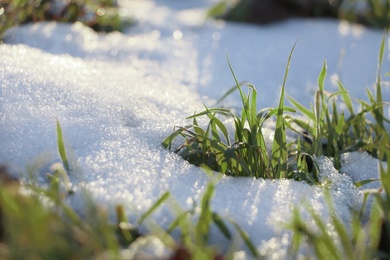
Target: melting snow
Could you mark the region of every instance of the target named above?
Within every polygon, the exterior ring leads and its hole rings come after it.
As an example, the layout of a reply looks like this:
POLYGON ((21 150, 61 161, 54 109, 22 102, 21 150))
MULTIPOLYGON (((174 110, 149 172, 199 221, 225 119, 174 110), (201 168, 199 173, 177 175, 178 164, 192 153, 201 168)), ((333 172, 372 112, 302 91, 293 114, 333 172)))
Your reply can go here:
MULTIPOLYGON (((75 190, 86 188, 97 203, 112 208, 116 203, 128 207, 130 219, 135 219, 139 213, 146 209, 167 189, 184 208, 189 208, 194 200, 198 201, 209 179, 202 170, 189 164, 173 153, 161 148, 161 142, 171 131, 173 126, 186 124, 185 117, 202 109, 202 103, 210 104, 234 84, 226 61, 225 52, 229 54, 232 65, 239 80, 246 80, 258 87, 260 107, 276 105, 288 55, 293 44, 298 39, 287 83, 287 93, 307 105, 311 102, 323 60, 327 60, 329 76, 338 74, 353 97, 365 98, 365 87, 371 87, 375 79, 376 61, 382 32, 331 20, 304 20, 298 19, 267 26, 258 26, 203 20, 204 10, 212 1, 180 1, 125 1, 123 9, 140 22, 123 33, 98 34, 80 24, 73 25, 47 22, 17 27, 8 32, 5 42, 0 48, 0 162, 8 164, 15 171, 22 175, 27 166, 38 164, 41 168, 60 160, 56 150, 56 119, 60 120, 74 170, 70 177, 75 190)), ((258 179, 223 177, 216 186, 216 193, 212 203, 212 209, 222 215, 232 217, 247 231, 260 251, 281 260, 285 256, 289 237, 282 224, 289 220, 293 206, 305 211, 303 203, 309 203, 325 217, 328 215, 322 188, 288 180, 274 181, 258 179)), ((366 154, 352 153, 343 155, 341 175, 327 158, 318 158, 323 178, 331 181, 330 189, 338 215, 347 223, 350 219, 350 209, 360 207, 362 200, 361 191, 354 188, 352 181, 378 177, 377 161, 366 154)), ((165 227, 172 218, 164 209, 152 216, 165 227)), ((227 241, 216 231, 211 239, 225 249, 227 241)), ((77 209, 82 209, 83 204, 77 192, 70 202, 77 209)), ((225 104, 239 106, 238 97, 231 97, 225 104)), ((387 85, 384 90, 384 101, 390 101, 390 92, 387 85)), ((385 58, 383 71, 390 70, 389 58, 385 58)), ((329 80, 326 87, 333 92, 336 88, 329 80)), ((44 179, 44 172, 36 178, 44 179)))

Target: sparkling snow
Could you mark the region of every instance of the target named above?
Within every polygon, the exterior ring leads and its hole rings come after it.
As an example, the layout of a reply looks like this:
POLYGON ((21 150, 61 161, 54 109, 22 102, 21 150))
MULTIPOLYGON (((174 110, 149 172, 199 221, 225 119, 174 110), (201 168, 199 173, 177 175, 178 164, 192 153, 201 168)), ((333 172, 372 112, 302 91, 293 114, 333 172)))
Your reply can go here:
MULTIPOLYGON (((0 46, 0 163, 5 163, 22 177, 28 167, 42 169, 60 160, 56 147, 56 118, 60 121, 73 169, 70 178, 76 193, 70 201, 75 208, 81 210, 83 206, 80 189, 86 188, 96 202, 111 209, 117 204, 124 204, 132 221, 168 189, 183 208, 189 208, 194 200, 198 201, 209 180, 202 170, 189 164, 177 155, 162 148, 161 143, 175 125, 186 125, 186 117, 202 109, 202 103, 211 104, 234 84, 226 59, 227 52, 238 79, 254 84, 258 89, 260 107, 276 106, 288 55, 295 41, 298 40, 293 56, 286 89, 287 93, 307 106, 312 101, 318 74, 325 58, 328 65, 328 76, 340 78, 353 97, 365 99, 365 89, 372 86, 375 81, 377 57, 382 31, 331 20, 309 20, 297 19, 266 26, 247 25, 204 19, 205 10, 213 1, 173 1, 123 1, 123 12, 138 19, 138 23, 124 33, 98 34, 80 24, 73 25, 47 22, 17 27, 9 31, 4 44, 0 46)), ((247 231, 260 252, 277 259, 284 259, 288 245, 289 234, 282 226, 288 221, 293 206, 305 211, 304 203, 308 203, 325 217, 328 215, 323 188, 288 180, 274 181, 259 179, 223 177, 217 185, 211 208, 222 215, 232 217, 247 231)), ((327 158, 319 158, 322 176, 332 182, 330 189, 338 214, 347 225, 351 215, 350 209, 359 208, 362 202, 361 190, 354 188, 352 181, 378 177, 378 162, 367 154, 352 153, 343 155, 341 175, 327 158)), ((164 209, 152 216, 163 226, 167 226, 173 217, 164 209)), ((224 250, 229 244, 216 230, 211 239, 224 250)), ((238 96, 229 98, 225 105, 239 106, 238 96)), ((390 102, 390 88, 385 84, 383 99, 390 102)), ((385 57, 382 73, 390 70, 389 56, 385 57)), ((336 88, 329 78, 326 88, 333 92, 336 88)), ((44 181, 45 171, 39 171, 38 179, 44 181)), ((378 184, 371 183, 370 189, 378 184)))

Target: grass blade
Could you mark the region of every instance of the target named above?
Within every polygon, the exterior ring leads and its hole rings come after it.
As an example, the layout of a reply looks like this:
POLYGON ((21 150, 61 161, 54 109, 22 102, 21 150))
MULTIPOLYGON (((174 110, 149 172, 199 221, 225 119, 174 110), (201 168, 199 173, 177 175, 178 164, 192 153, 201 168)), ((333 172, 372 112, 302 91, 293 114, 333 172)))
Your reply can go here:
POLYGON ((347 91, 343 85, 340 81, 337 81, 337 86, 338 84, 339 91, 344 91, 341 94, 342 97, 344 102, 348 109, 351 115, 355 114, 354 113, 354 110, 351 98, 348 91, 347 91))
POLYGON ((148 217, 163 203, 169 198, 170 194, 168 191, 164 193, 163 194, 146 212, 142 215, 141 216, 137 222, 139 226, 147 217, 148 217))
POLYGON ((254 257, 259 258, 260 256, 256 248, 251 240, 249 236, 235 221, 231 220, 230 220, 231 222, 234 226, 243 240, 245 244, 248 248, 254 257))
POLYGON ((366 179, 364 180, 359 181, 355 182, 354 183, 355 187, 359 188, 360 187, 365 185, 366 184, 377 181, 381 181, 381 179, 366 179))
MULTIPOLYGON (((379 104, 383 103, 383 100, 381 88, 381 78, 380 73, 381 75, 381 70, 384 54, 386 33, 384 33, 381 43, 380 48, 378 59, 377 77, 376 82, 376 102, 379 104)), ((379 125, 384 129, 384 124, 383 119, 384 111, 383 106, 378 106, 374 111, 374 115, 379 125)))
MULTIPOLYGON (((236 91, 238 87, 236 86, 238 85, 235 85, 229 89, 224 95, 215 102, 214 106, 218 105, 219 104, 224 100, 231 94, 235 91, 236 91)), ((240 86, 244 85, 245 82, 243 81, 244 82, 240 82, 239 85, 240 86)))
POLYGON ((247 103, 246 101, 247 99, 241 88, 240 83, 239 83, 231 65, 230 60, 227 53, 226 52, 226 56, 228 63, 229 67, 235 81, 237 87, 239 91, 241 99, 243 103, 243 109, 245 110, 245 114, 248 115, 249 113, 247 103))
POLYGON ((224 14, 228 9, 228 5, 226 1, 220 1, 214 5, 207 11, 206 16, 207 20, 209 18, 220 16, 224 14))
POLYGON ((272 146, 272 165, 275 170, 276 168, 276 178, 282 178, 287 175, 287 160, 288 155, 286 143, 286 137, 284 121, 283 115, 285 87, 290 65, 291 60, 292 56, 296 43, 296 41, 290 52, 288 59, 284 77, 280 96, 278 108, 278 112, 276 118, 276 127, 274 135, 274 140, 272 146))
POLYGON ((326 77, 327 71, 327 65, 325 60, 324 59, 323 66, 319 75, 318 80, 318 84, 320 92, 324 93, 324 82, 326 77))
POLYGON ((345 123, 344 118, 344 113, 342 113, 337 123, 335 130, 338 135, 340 135, 342 132, 343 127, 345 123))
POLYGON ((172 141, 186 129, 192 126, 186 126, 185 128, 181 127, 177 130, 175 131, 166 138, 164 140, 162 143, 163 147, 169 150, 170 150, 172 143, 172 141))
POLYGON ((219 229, 225 236, 226 238, 231 239, 231 234, 229 230, 223 220, 216 212, 212 213, 212 217, 213 221, 219 229))
POLYGON ((56 123, 57 129, 57 141, 58 151, 63 162, 65 168, 68 173, 70 169, 69 167, 69 164, 66 153, 63 136, 61 126, 59 121, 57 119, 56 123))
POLYGON ((304 106, 294 99, 291 97, 289 96, 287 97, 291 104, 301 113, 307 117, 314 122, 315 121, 315 117, 313 113, 310 109, 308 109, 304 106))
POLYGON ((210 225, 212 221, 212 215, 210 203, 214 193, 214 185, 211 183, 209 183, 203 196, 202 195, 201 206, 201 211, 196 227, 196 241, 201 245, 206 242, 207 242, 209 233, 210 225))

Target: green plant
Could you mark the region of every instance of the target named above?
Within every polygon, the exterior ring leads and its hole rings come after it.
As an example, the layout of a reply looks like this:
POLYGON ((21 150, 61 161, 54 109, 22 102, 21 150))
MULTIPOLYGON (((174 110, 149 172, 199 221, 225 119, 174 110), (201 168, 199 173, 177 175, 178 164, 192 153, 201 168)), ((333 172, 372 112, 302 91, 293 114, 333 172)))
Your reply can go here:
MULTIPOLYGON (((187 118, 192 120, 192 125, 180 127, 165 139, 162 144, 165 148, 170 149, 174 139, 180 136, 184 137, 184 144, 175 151, 195 166, 203 164, 214 170, 228 175, 278 179, 285 178, 293 178, 307 181, 315 184, 318 180, 316 167, 311 167, 312 171, 308 172, 307 160, 314 161, 309 154, 296 153, 295 160, 290 160, 289 156, 290 150, 286 141, 285 118, 285 112, 295 112, 295 110, 284 106, 285 87, 294 45, 289 56, 286 68, 278 108, 267 108, 257 111, 257 91, 253 85, 247 84, 249 91, 245 94, 233 71, 228 58, 228 62, 236 84, 233 89, 239 92, 243 107, 240 116, 228 109, 222 108, 209 108, 205 106, 205 110, 187 118), (274 115, 276 119, 276 126, 270 156, 268 152, 262 130, 264 122, 274 115), (231 141, 227 128, 217 115, 227 116, 233 119, 235 128, 234 141, 231 141), (199 125, 197 117, 206 116, 209 122, 205 130, 199 125)), ((228 93, 233 92, 229 89, 228 93)))
POLYGON ((309 16, 318 17, 332 17, 353 22, 361 23, 370 26, 380 28, 388 28, 390 24, 390 0, 344 0, 328 1, 324 0, 306 1, 287 1, 283 0, 269 1, 240 0, 236 1, 226 0, 221 0, 209 9, 207 13, 207 17, 221 17, 227 20, 256 23, 261 24, 280 20, 296 16, 301 16, 305 17, 309 16))
POLYGON ((116 30, 121 31, 124 27, 132 22, 130 19, 125 19, 119 15, 117 4, 115 0, 73 0, 67 1, 45 0, 3 0, 0 5, 0 39, 2 38, 6 30, 14 26, 25 23, 52 20, 62 22, 68 22, 72 23, 78 21, 83 23, 97 31, 111 32, 116 30))
POLYGON ((334 158, 334 164, 336 168, 340 168, 340 158, 341 154, 350 151, 365 150, 375 157, 382 159, 378 153, 382 149, 390 149, 390 138, 389 133, 386 128, 386 124, 390 122, 385 116, 384 111, 384 106, 390 104, 383 101, 382 97, 381 67, 384 55, 385 35, 381 42, 378 60, 378 66, 376 84, 376 92, 375 96, 368 88, 367 93, 369 102, 361 100, 357 100, 361 107, 360 112, 355 112, 353 101, 346 89, 340 81, 337 82, 339 90, 333 94, 324 90, 324 82, 327 70, 325 61, 318 79, 318 89, 315 95, 314 105, 310 110, 291 97, 288 98, 292 105, 308 119, 304 120, 297 118, 292 118, 288 125, 295 131, 299 131, 292 127, 292 122, 300 126, 305 132, 307 137, 307 141, 302 143, 301 148, 304 152, 318 156, 323 155, 334 158), (337 97, 340 97, 348 111, 340 110, 337 104, 337 97), (370 121, 368 117, 369 113, 375 122, 370 121))
MULTIPOLYGON (((116 205, 115 209, 117 222, 111 222, 105 209, 94 204, 87 194, 83 197, 85 208, 80 212, 75 211, 68 203, 69 197, 74 196, 68 174, 74 174, 69 166, 60 121, 56 121, 58 152, 62 162, 53 164, 48 174, 48 185, 43 187, 35 183, 33 178, 30 182, 22 183, 9 175, 5 167, 0 167, 0 258, 11 259, 39 258, 46 259, 82 259, 97 258, 120 259, 122 248, 127 248, 130 256, 135 257, 139 254, 137 244, 143 244, 148 237, 159 237, 173 252, 172 257, 192 257, 196 259, 210 259, 222 257, 220 251, 209 243, 211 225, 215 224, 229 240, 233 237, 223 218, 211 210, 211 202, 215 188, 215 181, 210 181, 201 200, 199 209, 194 202, 193 209, 184 210, 172 200, 169 192, 164 192, 149 209, 139 216, 138 220, 133 223, 128 220, 124 205, 116 205), (166 231, 149 219, 151 215, 164 204, 171 205, 172 212, 178 214, 166 231), (169 234, 174 230, 180 230, 181 238, 176 242, 169 234), (141 234, 140 229, 141 225, 151 232, 149 234, 141 234)), ((233 220, 228 219, 255 257, 258 253, 246 232, 233 220)), ((205 169, 206 173, 213 175, 210 171, 205 169)), ((30 176, 34 177, 34 172, 30 172, 30 176)))
MULTIPOLYGON (((171 234, 175 229, 180 229, 181 236, 180 243, 183 249, 185 249, 192 258, 190 259, 215 259, 223 256, 216 248, 209 244, 209 239, 211 227, 214 224, 227 239, 231 240, 233 235, 226 222, 230 223, 234 228, 239 236, 248 248, 253 257, 259 257, 259 253, 248 235, 234 220, 228 217, 223 218, 211 209, 211 201, 215 191, 215 184, 212 179, 208 184, 202 196, 199 209, 194 202, 192 209, 184 210, 176 203, 171 203, 172 210, 177 216, 170 224, 165 234, 171 234), (195 216, 197 216, 197 220, 193 221, 195 216)), ((211 175, 210 169, 204 168, 207 174, 211 175)), ((226 256, 228 257, 229 251, 226 256)))

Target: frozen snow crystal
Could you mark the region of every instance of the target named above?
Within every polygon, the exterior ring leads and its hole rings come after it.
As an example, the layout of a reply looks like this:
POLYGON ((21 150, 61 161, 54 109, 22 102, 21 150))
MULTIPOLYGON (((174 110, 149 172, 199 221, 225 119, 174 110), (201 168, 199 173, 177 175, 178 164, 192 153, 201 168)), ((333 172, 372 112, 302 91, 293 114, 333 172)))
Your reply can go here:
MULTIPOLYGON (((354 183, 355 182, 373 179, 379 180, 380 178, 379 163, 378 159, 374 158, 365 152, 351 152, 349 153, 342 154, 341 158, 341 162, 342 168, 341 166, 340 172, 350 176, 354 183)), ((380 181, 374 181, 369 183, 362 186, 361 189, 376 189, 381 186, 380 181)), ((382 162, 384 166, 387 163, 382 162)))

